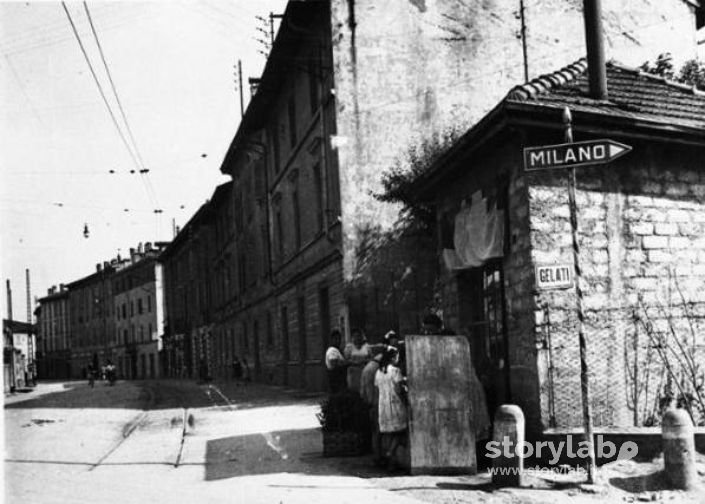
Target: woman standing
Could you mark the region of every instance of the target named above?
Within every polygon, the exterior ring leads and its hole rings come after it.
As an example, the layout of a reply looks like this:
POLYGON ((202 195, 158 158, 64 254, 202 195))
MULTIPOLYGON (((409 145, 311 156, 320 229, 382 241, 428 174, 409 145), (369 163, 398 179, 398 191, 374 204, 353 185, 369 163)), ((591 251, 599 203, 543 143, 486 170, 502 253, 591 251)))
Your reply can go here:
POLYGON ((359 392, 361 372, 363 368, 372 357, 372 351, 365 338, 362 330, 356 328, 352 330, 352 341, 345 346, 344 353, 345 359, 349 366, 347 370, 347 386, 349 390, 359 392))
POLYGON ((397 450, 404 440, 408 421, 408 415, 406 406, 402 397, 404 393, 404 379, 398 364, 398 351, 392 347, 388 347, 384 354, 380 363, 380 367, 375 376, 375 385, 379 391, 379 401, 378 405, 379 415, 379 430, 387 449, 386 456, 391 467, 395 467, 395 458, 397 450))

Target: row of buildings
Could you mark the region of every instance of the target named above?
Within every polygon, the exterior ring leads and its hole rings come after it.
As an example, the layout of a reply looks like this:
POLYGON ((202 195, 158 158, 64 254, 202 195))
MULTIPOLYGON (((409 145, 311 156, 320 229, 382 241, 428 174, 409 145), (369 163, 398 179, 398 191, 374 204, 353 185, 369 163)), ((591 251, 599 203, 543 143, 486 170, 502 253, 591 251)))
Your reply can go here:
MULTIPOLYGON (((129 263, 111 262, 98 267, 96 273, 42 299, 40 332, 46 321, 68 332, 41 338, 40 347, 47 368, 75 376, 88 362, 112 358, 126 377, 231 377, 234 359, 246 360, 256 380, 317 390, 325 387, 322 360, 331 330, 340 329, 347 339, 352 327, 362 327, 374 341, 391 328, 406 334, 416 332, 423 310, 432 305, 457 332, 469 336, 475 363, 489 397, 498 402, 514 401, 525 409, 530 430, 579 424, 577 345, 573 291, 537 288, 536 268, 572 260, 564 178, 559 172, 525 173, 521 149, 533 145, 563 143, 561 115, 565 105, 574 108, 574 128, 581 141, 608 136, 633 146, 634 154, 602 173, 591 167, 578 186, 586 264, 585 307, 592 319, 592 370, 599 383, 594 404, 602 425, 628 423, 636 407, 625 346, 635 334, 609 307, 629 312, 643 296, 655 303, 673 271, 686 278, 695 303, 703 283, 705 194, 701 160, 705 143, 705 101, 700 93, 613 63, 607 69, 607 97, 595 97, 588 88, 583 31, 582 2, 546 1, 518 2, 315 0, 289 2, 261 78, 253 81, 253 96, 220 168, 232 180, 219 186, 170 243, 137 251, 129 263), (427 140, 449 130, 468 132, 415 183, 407 195, 429 208, 438 231, 401 232, 395 227, 401 207, 377 199, 385 189, 382 178, 427 140), (491 236, 499 252, 466 265, 455 263, 458 219, 470 213, 504 219, 501 233, 491 236)), ((694 57, 696 33, 705 20, 699 1, 609 1, 603 16, 605 41, 610 56, 634 66, 664 51, 694 57)))
POLYGON ((131 249, 128 258, 118 257, 97 265, 94 273, 70 283, 51 287, 45 296, 39 299, 39 305, 36 311, 38 332, 37 371, 40 378, 74 378, 85 377, 89 366, 99 369, 109 361, 116 365, 123 378, 155 378, 160 376, 161 337, 164 333, 164 309, 161 265, 156 261, 167 243, 159 242, 153 244, 148 242, 131 249))

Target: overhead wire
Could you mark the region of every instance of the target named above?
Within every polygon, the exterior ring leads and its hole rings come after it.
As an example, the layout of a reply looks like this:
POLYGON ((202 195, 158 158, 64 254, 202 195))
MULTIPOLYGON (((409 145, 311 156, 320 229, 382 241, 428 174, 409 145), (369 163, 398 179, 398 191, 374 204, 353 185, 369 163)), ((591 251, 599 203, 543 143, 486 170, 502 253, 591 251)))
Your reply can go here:
POLYGON ((93 79, 97 86, 101 96, 111 118, 112 122, 118 133, 133 162, 139 170, 140 166, 123 132, 118 123, 114 113, 108 101, 102 86, 98 78, 78 32, 64 1, 60 2, 71 26, 72 30, 91 73, 93 79))
POLYGON ((146 175, 146 168, 137 143, 135 139, 118 93, 111 73, 91 15, 87 4, 84 0, 83 4, 89 24, 95 40, 107 76, 127 132, 130 139, 140 166, 140 172, 141 178, 154 205, 158 208, 159 202, 150 180, 146 175))

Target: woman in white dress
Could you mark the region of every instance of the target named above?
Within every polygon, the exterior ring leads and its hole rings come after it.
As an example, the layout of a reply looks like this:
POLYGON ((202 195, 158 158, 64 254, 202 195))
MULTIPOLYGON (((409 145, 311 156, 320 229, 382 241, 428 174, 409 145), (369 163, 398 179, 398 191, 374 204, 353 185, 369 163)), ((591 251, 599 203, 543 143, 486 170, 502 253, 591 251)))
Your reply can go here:
POLYGON ((361 373, 363 368, 372 357, 372 351, 364 336, 362 330, 358 329, 353 329, 352 334, 352 342, 348 343, 344 349, 344 358, 348 364, 347 373, 347 386, 349 390, 359 392, 360 379, 361 373))
POLYGON ((389 462, 393 467, 397 449, 403 442, 408 423, 408 416, 406 404, 402 398, 404 386, 404 378, 398 364, 399 353, 394 347, 389 347, 385 352, 375 377, 375 385, 379 391, 379 404, 378 408, 379 420, 379 430, 388 449, 386 455, 389 462))

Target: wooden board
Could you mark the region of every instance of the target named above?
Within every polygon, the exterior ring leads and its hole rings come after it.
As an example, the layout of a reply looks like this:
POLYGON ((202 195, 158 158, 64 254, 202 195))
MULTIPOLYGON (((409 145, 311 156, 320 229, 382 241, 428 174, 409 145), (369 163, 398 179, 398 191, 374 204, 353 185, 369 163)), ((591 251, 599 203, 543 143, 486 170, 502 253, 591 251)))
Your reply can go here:
POLYGON ((474 431, 471 424, 470 381, 471 360, 469 344, 464 336, 415 336, 406 336, 406 353, 409 388, 410 422, 410 468, 412 474, 474 474, 476 470, 476 451, 474 431))

